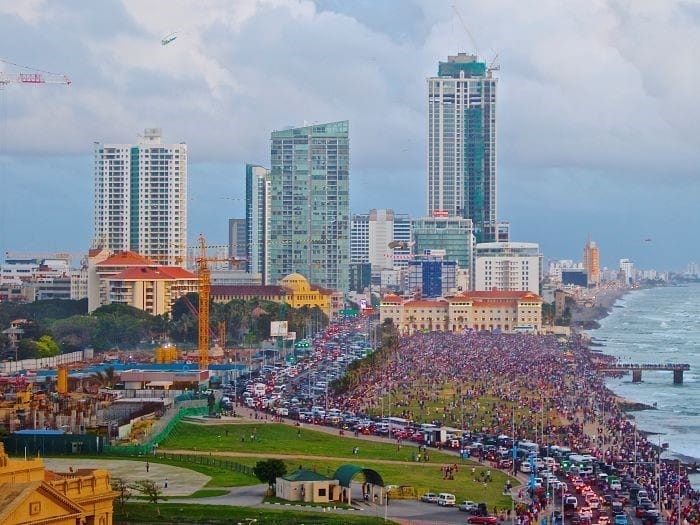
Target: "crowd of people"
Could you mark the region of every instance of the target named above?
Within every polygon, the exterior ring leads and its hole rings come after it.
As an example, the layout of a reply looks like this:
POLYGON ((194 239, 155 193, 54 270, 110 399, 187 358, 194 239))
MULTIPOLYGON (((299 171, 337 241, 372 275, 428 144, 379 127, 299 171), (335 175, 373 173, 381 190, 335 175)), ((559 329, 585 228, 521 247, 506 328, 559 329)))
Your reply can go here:
POLYGON ((336 397, 332 403, 343 410, 358 413, 377 414, 382 406, 386 415, 400 416, 418 423, 437 423, 478 433, 514 435, 518 439, 567 446, 574 450, 585 451, 616 466, 621 476, 629 476, 647 490, 654 502, 657 498, 666 517, 677 522, 679 510, 684 523, 700 524, 700 499, 689 483, 686 471, 675 461, 659 460, 660 450, 643 435, 619 408, 619 400, 605 385, 604 378, 597 368, 611 369, 615 359, 590 350, 584 337, 577 333, 564 341, 553 335, 430 332, 401 338, 395 355, 383 364, 368 371, 355 388, 336 397))

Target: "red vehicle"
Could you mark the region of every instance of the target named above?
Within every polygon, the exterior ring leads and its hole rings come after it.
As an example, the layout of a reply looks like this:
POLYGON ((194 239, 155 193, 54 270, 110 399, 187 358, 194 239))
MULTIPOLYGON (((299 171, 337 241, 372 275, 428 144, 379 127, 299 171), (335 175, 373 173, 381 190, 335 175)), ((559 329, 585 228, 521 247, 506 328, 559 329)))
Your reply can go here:
POLYGON ((513 464, 512 459, 500 459, 497 464, 497 468, 502 469, 511 469, 513 464))
POLYGON ((472 516, 468 518, 467 523, 478 525, 495 525, 499 519, 495 516, 486 515, 488 516, 472 516))

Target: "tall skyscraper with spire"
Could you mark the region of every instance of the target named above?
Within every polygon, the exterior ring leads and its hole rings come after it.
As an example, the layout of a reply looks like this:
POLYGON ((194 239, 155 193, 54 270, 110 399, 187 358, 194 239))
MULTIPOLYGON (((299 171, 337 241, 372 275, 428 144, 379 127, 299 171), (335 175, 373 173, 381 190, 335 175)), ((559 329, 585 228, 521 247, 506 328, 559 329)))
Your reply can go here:
POLYGON ((439 62, 438 76, 428 78, 427 212, 431 216, 461 217, 472 220, 476 242, 495 242, 498 225, 496 217, 496 94, 497 80, 492 74, 492 69, 474 55, 460 53, 455 56, 449 56, 447 62, 439 62))

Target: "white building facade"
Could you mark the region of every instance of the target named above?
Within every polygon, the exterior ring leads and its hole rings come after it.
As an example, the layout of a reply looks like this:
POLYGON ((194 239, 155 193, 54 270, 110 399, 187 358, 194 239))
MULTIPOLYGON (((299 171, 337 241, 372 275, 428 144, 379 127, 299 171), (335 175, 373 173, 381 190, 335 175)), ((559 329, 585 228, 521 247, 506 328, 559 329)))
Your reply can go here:
POLYGON ((101 248, 112 252, 132 251, 165 265, 182 265, 186 254, 187 232, 187 145, 183 143, 175 144, 161 144, 161 129, 147 128, 136 144, 112 144, 94 143, 94 229, 93 248, 101 248))
POLYGON ((492 69, 474 55, 460 54, 448 57, 448 62, 439 62, 438 75, 427 79, 428 100, 427 151, 427 215, 444 214, 450 217, 460 217, 472 220, 477 242, 491 242, 496 240, 497 223, 496 218, 496 94, 497 80, 492 74, 492 69))
POLYGON ((539 294, 540 287, 542 255, 539 250, 539 245, 535 243, 513 242, 494 242, 476 244, 476 258, 474 282, 474 289, 478 291, 528 291, 534 294, 539 294))

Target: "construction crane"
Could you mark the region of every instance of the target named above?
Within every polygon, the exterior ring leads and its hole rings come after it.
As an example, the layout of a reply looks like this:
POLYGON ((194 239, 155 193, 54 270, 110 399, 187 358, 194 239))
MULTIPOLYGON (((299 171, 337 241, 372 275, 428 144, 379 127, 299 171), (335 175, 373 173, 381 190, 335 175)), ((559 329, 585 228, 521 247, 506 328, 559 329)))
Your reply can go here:
POLYGON ((474 53, 478 56, 478 46, 475 39, 469 29, 459 10, 455 4, 452 5, 453 10, 457 16, 462 25, 465 32, 471 41, 474 48, 474 53))
POLYGON ((10 65, 19 68, 34 71, 30 73, 17 73, 15 74, 0 72, 0 88, 12 83, 23 84, 59 84, 70 85, 71 81, 66 75, 53 73, 23 66, 0 58, 1 63, 10 65))
POLYGON ((199 364, 200 370, 207 370, 209 365, 210 328, 209 323, 210 317, 209 313, 211 285, 211 270, 208 263, 217 262, 228 262, 237 266, 244 260, 233 258, 229 258, 207 257, 207 247, 205 237, 201 234, 198 238, 199 248, 199 255, 195 259, 198 270, 199 298, 198 342, 199 354, 199 364))

